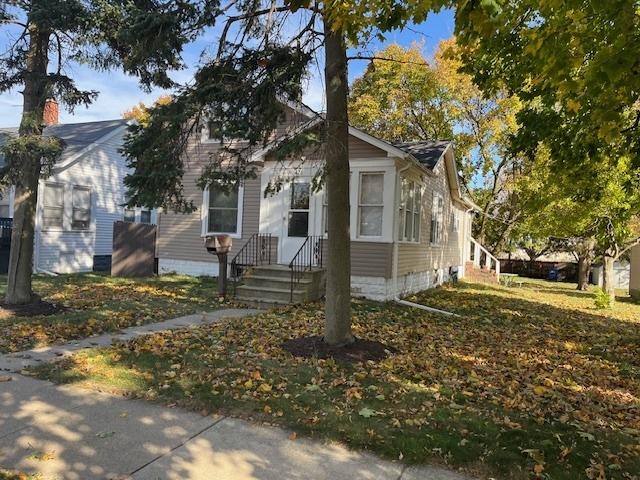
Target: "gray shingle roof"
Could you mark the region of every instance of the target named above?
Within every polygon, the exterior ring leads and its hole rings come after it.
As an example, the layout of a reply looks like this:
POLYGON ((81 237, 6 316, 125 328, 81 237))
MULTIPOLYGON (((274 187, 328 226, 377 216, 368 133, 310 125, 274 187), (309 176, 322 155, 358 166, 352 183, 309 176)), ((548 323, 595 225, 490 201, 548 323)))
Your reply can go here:
POLYGON ((430 169, 434 168, 440 158, 448 146, 452 144, 452 140, 438 140, 434 141, 422 141, 412 142, 394 143, 393 145, 397 148, 413 156, 421 163, 430 169))
MULTIPOLYGON (((116 120, 112 120, 70 124, 62 124, 49 126, 45 128, 43 134, 46 136, 54 136, 62 139, 65 143, 65 147, 60 162, 64 162, 85 148, 111 132, 115 129, 126 125, 127 120, 121 119, 116 120)), ((0 146, 4 143, 8 137, 18 134, 18 128, 0 128, 0 146)), ((3 159, 0 154, 0 163, 3 163, 3 159)))

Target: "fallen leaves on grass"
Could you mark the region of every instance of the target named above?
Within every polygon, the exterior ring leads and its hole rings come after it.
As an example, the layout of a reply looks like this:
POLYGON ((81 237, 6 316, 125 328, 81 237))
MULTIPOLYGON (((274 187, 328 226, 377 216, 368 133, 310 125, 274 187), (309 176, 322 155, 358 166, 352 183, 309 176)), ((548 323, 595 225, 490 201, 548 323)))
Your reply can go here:
POLYGON ((552 292, 536 286, 516 290, 470 284, 428 292, 415 298, 420 302, 462 314, 458 319, 392 305, 355 300, 352 321, 355 336, 384 343, 397 352, 382 360, 346 363, 330 358, 296 358, 281 348, 284 340, 321 334, 325 318, 320 305, 293 307, 265 313, 249 320, 236 319, 217 324, 137 338, 124 345, 67 359, 48 376, 67 381, 84 381, 107 389, 114 377, 132 379, 122 393, 174 402, 190 408, 224 412, 324 434, 398 458, 399 453, 416 462, 434 455, 449 463, 488 462, 497 470, 525 471, 533 478, 598 478, 603 464, 607 478, 634 478, 640 469, 640 359, 636 351, 640 334, 640 306, 626 304, 619 318, 615 309, 604 315, 587 307, 591 297, 552 292), (626 311, 636 311, 636 320, 628 320, 626 311))
POLYGON ((120 330, 128 327, 161 321, 201 311, 209 311, 230 305, 229 303, 221 304, 217 296, 214 283, 211 279, 172 275, 143 279, 127 279, 94 274, 78 274, 53 277, 35 277, 35 287, 47 301, 64 306, 66 312, 47 316, 39 315, 30 317, 0 316, 0 353, 22 351, 38 346, 64 343, 69 341, 120 330))

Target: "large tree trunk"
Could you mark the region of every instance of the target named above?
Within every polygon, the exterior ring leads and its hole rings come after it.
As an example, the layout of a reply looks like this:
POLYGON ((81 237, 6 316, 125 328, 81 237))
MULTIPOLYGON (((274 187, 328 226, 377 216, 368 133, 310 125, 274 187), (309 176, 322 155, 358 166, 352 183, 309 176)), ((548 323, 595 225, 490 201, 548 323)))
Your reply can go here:
POLYGON ((615 302, 615 285, 614 264, 616 257, 609 254, 605 252, 603 256, 603 287, 604 292, 608 295, 611 303, 615 302))
POLYGON ((591 267, 595 252, 594 250, 596 245, 595 239, 591 238, 585 238, 578 241, 575 251, 578 258, 578 281, 577 290, 584 291, 588 289, 590 273, 591 273, 591 267))
POLYGON ((586 291, 588 288, 591 269, 591 257, 588 255, 578 255, 578 281, 577 290, 586 291))
POLYGON ((327 18, 324 22, 325 42, 325 74, 327 105, 326 120, 326 183, 328 202, 328 242, 325 323, 324 341, 331 345, 346 345, 354 341, 351 330, 350 265, 350 215, 348 129, 347 98, 348 93, 346 48, 342 32, 333 32, 327 18))
MULTIPOLYGON (((21 168, 21 177, 15 186, 15 196, 13 226, 8 273, 8 281, 5 302, 12 304, 30 303, 33 299, 32 284, 34 230, 38 184, 41 167, 40 158, 24 158, 21 168)), ((37 25, 31 25, 29 29, 30 44, 26 60, 27 73, 24 80, 23 103, 23 111, 19 132, 19 136, 42 135, 43 112, 46 96, 48 53, 50 32, 41 30, 37 25)))

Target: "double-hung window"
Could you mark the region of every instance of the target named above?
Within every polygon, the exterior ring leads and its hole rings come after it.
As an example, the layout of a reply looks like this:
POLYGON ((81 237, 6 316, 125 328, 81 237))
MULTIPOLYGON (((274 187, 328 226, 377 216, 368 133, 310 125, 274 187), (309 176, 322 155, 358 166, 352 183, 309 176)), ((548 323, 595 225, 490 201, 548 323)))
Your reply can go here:
POLYGON ((43 203, 43 228, 63 228, 64 208, 64 186, 56 184, 46 184, 44 188, 43 203))
POLYGON ((228 188, 223 188, 218 184, 214 183, 209 186, 208 193, 208 206, 207 233, 216 233, 237 234, 239 231, 239 186, 228 188))
POLYGON ((383 213, 384 207, 383 201, 384 177, 384 173, 361 173, 360 180, 358 210, 358 237, 378 237, 382 236, 383 213))
POLYGON ((444 209, 444 200, 441 194, 434 192, 431 216, 431 227, 430 242, 436 244, 441 243, 443 239, 444 209))
POLYGON ((422 197, 422 188, 419 183, 406 179, 402 179, 401 188, 401 197, 399 213, 399 239, 404 241, 415 242, 419 242, 420 238, 420 233, 422 197))
POLYGON ((82 230, 90 228, 91 210, 91 191, 89 187, 73 186, 72 191, 72 229, 82 230))

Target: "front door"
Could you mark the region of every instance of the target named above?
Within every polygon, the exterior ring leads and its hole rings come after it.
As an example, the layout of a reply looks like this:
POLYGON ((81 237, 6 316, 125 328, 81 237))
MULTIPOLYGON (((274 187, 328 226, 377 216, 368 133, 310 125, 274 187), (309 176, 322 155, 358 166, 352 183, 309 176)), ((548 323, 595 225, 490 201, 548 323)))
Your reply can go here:
POLYGON ((282 229, 282 239, 280 253, 280 262, 283 264, 289 264, 300 248, 309 234, 309 230, 311 225, 311 187, 310 180, 304 177, 300 177, 291 182, 284 190, 284 200, 285 204, 282 229))

